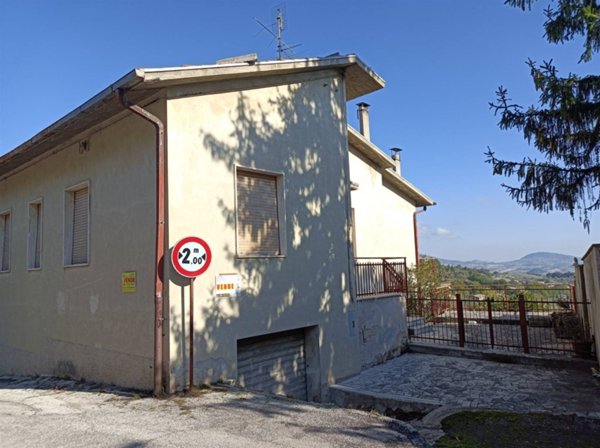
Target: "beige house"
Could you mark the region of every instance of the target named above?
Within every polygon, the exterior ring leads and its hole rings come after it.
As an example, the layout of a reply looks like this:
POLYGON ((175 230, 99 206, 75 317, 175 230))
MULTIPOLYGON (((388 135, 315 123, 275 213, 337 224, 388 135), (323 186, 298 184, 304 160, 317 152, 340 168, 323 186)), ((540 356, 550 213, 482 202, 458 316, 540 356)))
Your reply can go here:
POLYGON ((415 215, 418 206, 425 208, 435 204, 432 200, 401 175, 400 160, 398 155, 392 159, 370 141, 368 107, 367 103, 359 103, 359 110, 361 133, 348 126, 348 139, 352 196, 353 218, 355 225, 355 239, 353 247, 355 257, 375 257, 394 258, 400 256, 405 257, 409 266, 416 263, 415 232, 415 215))
POLYGON ((410 229, 416 207, 433 203, 395 171, 393 161, 346 124, 346 102, 383 88, 383 80, 353 55, 313 59, 259 62, 251 56, 214 65, 134 70, 63 118, 0 159, 0 374, 54 374, 145 389, 173 391, 187 387, 190 368, 190 316, 193 320, 193 383, 231 379, 249 387, 316 401, 327 397, 327 385, 400 351, 407 338, 403 314, 402 264, 385 265, 380 272, 371 271, 372 286, 381 283, 377 276, 388 279, 382 292, 373 287, 359 295, 352 243, 353 233, 359 256, 414 257, 414 235, 410 229), (171 268, 170 251, 185 236, 198 236, 209 244, 213 259, 204 273, 195 280, 193 315, 189 307, 190 281, 171 268), (379 240, 384 225, 395 231, 393 240, 379 240), (370 212, 369 200, 382 206, 370 212))

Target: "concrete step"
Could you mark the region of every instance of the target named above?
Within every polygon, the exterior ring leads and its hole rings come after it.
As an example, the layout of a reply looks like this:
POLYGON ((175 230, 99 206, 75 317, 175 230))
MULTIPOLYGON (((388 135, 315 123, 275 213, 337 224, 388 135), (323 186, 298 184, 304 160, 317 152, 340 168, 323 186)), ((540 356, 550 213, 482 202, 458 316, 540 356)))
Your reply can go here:
POLYGON ((487 350, 457 347, 438 344, 432 344, 417 342, 409 342, 409 352, 416 353, 459 357, 491 361, 514 364, 530 365, 563 369, 573 369, 590 371, 590 369, 598 364, 595 359, 586 359, 567 356, 532 354, 528 354, 516 352, 511 352, 491 349, 487 350))

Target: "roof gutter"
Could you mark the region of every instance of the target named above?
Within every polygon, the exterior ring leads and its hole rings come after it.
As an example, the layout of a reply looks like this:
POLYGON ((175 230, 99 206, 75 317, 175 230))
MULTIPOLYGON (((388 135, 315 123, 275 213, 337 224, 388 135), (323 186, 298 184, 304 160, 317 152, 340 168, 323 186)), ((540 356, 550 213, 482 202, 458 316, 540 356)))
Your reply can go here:
POLYGON ((163 307, 163 272, 161 272, 161 264, 164 258, 165 248, 165 174, 165 159, 166 155, 164 125, 160 119, 139 106, 129 103, 123 89, 117 89, 118 97, 123 106, 154 125, 156 132, 156 152, 157 156, 156 189, 156 230, 155 253, 155 276, 154 299, 155 308, 154 317, 154 383, 153 392, 155 396, 163 395, 163 337, 162 333, 164 320, 163 307))

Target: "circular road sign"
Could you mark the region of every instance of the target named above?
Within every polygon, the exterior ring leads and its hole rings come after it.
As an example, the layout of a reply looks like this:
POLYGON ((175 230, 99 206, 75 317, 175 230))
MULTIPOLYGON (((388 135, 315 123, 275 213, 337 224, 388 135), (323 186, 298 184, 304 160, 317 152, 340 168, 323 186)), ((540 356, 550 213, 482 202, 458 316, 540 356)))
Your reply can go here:
POLYGON ((190 236, 182 239, 176 243, 171 254, 171 259, 172 265, 177 272, 181 275, 188 278, 193 278, 199 276, 207 270, 211 262, 211 250, 207 243, 203 240, 197 237, 190 236))

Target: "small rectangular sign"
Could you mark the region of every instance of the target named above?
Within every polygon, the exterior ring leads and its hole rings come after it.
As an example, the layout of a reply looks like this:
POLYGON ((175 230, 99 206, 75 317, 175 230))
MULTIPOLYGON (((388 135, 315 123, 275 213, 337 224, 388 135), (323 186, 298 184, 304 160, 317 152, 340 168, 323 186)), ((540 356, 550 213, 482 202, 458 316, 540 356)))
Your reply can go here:
POLYGON ((218 298, 235 298, 239 297, 240 291, 240 276, 237 274, 220 274, 216 276, 215 295, 218 298))
POLYGON ((137 288, 137 276, 135 271, 129 271, 125 272, 122 272, 122 293, 132 293, 136 292, 137 288))

